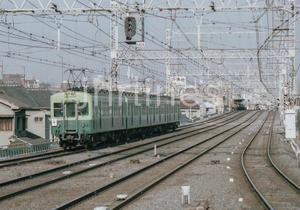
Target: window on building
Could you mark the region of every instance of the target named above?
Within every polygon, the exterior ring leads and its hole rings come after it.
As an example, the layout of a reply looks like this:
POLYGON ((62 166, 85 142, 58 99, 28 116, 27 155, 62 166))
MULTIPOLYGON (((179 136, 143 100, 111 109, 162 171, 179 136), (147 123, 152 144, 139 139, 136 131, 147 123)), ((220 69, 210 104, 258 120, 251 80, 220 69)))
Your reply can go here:
POLYGON ((12 126, 13 118, 1 118, 0 121, 0 131, 12 131, 12 126))
POLYGON ((43 121, 43 117, 35 117, 34 120, 34 122, 42 122, 43 121))

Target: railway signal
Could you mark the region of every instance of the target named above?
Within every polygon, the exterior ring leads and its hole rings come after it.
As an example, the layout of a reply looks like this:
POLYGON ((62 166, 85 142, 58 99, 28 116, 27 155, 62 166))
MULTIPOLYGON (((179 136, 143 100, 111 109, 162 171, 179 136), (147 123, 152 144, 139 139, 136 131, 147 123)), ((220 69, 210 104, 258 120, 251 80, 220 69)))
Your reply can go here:
POLYGON ((132 38, 136 33, 136 19, 133 17, 126 17, 125 20, 125 32, 126 40, 131 40, 132 38))

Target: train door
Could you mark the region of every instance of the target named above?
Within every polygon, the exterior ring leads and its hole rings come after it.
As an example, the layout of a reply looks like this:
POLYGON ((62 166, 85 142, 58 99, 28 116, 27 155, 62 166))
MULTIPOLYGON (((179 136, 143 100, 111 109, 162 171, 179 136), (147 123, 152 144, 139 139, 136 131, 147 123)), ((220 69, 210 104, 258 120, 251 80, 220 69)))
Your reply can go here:
POLYGON ((176 118, 175 117, 176 109, 176 105, 174 103, 173 110, 173 117, 174 121, 176 118))
POLYGON ((78 130, 78 122, 77 107, 77 102, 75 101, 66 101, 64 105, 64 115, 63 120, 64 126, 64 130, 65 134, 67 132, 76 133, 78 130))
POLYGON ((122 102, 122 107, 121 111, 122 119, 122 126, 124 126, 124 117, 125 109, 124 111, 125 105, 124 107, 124 102, 122 102))
POLYGON ((165 123, 167 120, 167 104, 164 104, 165 108, 164 119, 165 117, 165 123))
POLYGON ((141 124, 142 111, 142 107, 143 105, 139 106, 138 108, 139 120, 139 124, 141 124))
POLYGON ((133 105, 135 104, 131 103, 131 125, 133 125, 134 121, 133 120, 134 110, 134 106, 133 105))
POLYGON ((160 123, 161 121, 161 106, 158 106, 159 120, 160 123))
POLYGON ((147 106, 145 107, 146 111, 147 124, 149 124, 149 114, 148 110, 149 106, 147 106))
POLYGON ((153 123, 155 123, 155 115, 156 109, 155 111, 156 107, 156 104, 154 104, 152 105, 153 113, 153 123))
POLYGON ((112 103, 110 107, 109 105, 110 109, 109 107, 110 111, 111 118, 112 124, 111 123, 113 129, 114 124, 114 104, 112 103))
POLYGON ((102 126, 102 113, 103 115, 101 107, 101 101, 99 101, 98 104, 99 120, 99 126, 100 130, 102 126))
POLYGON ((170 119, 169 118, 169 104, 166 104, 166 113, 167 121, 168 123, 170 119))

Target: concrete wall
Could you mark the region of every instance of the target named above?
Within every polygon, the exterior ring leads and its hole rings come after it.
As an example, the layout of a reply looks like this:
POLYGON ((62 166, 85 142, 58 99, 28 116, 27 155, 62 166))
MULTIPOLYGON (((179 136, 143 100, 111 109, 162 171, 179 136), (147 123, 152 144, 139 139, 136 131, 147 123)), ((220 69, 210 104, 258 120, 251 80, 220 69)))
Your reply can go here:
POLYGON ((7 145, 11 144, 10 143, 9 136, 10 138, 13 134, 13 131, 1 131, 0 134, 0 146, 7 145))
POLYGON ((43 111, 35 110, 33 111, 26 111, 27 125, 27 130, 32 133, 41 137, 44 138, 46 137, 45 130, 45 119, 46 121, 45 115, 50 115, 50 111, 43 111))
POLYGON ((0 103, 0 116, 7 115, 14 115, 14 113, 9 106, 3 105, 5 104, 0 103))

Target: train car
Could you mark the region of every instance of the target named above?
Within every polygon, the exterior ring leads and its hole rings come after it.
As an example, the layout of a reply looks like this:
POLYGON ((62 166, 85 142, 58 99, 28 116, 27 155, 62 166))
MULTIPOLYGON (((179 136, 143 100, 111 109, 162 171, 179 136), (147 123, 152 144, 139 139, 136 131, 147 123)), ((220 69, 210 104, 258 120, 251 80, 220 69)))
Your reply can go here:
POLYGON ((239 110, 245 110, 247 109, 244 103, 245 103, 245 99, 241 98, 234 98, 236 99, 232 99, 232 109, 239 110))
POLYGON ((75 89, 64 92, 57 93, 51 96, 51 117, 52 121, 51 132, 53 137, 58 137, 60 145, 64 149, 79 145, 83 145, 88 148, 94 147, 96 144, 110 140, 114 141, 127 140, 134 137, 144 138, 146 135, 150 135, 155 132, 164 132, 170 129, 174 130, 178 127, 180 120, 180 104, 179 100, 173 100, 169 97, 158 97, 154 95, 148 95, 144 94, 138 95, 131 93, 110 92, 106 90, 95 90, 91 88, 84 91, 81 89, 75 89))
POLYGON ((242 103, 238 103, 237 106, 237 108, 235 109, 240 110, 246 110, 247 109, 245 105, 242 103))

